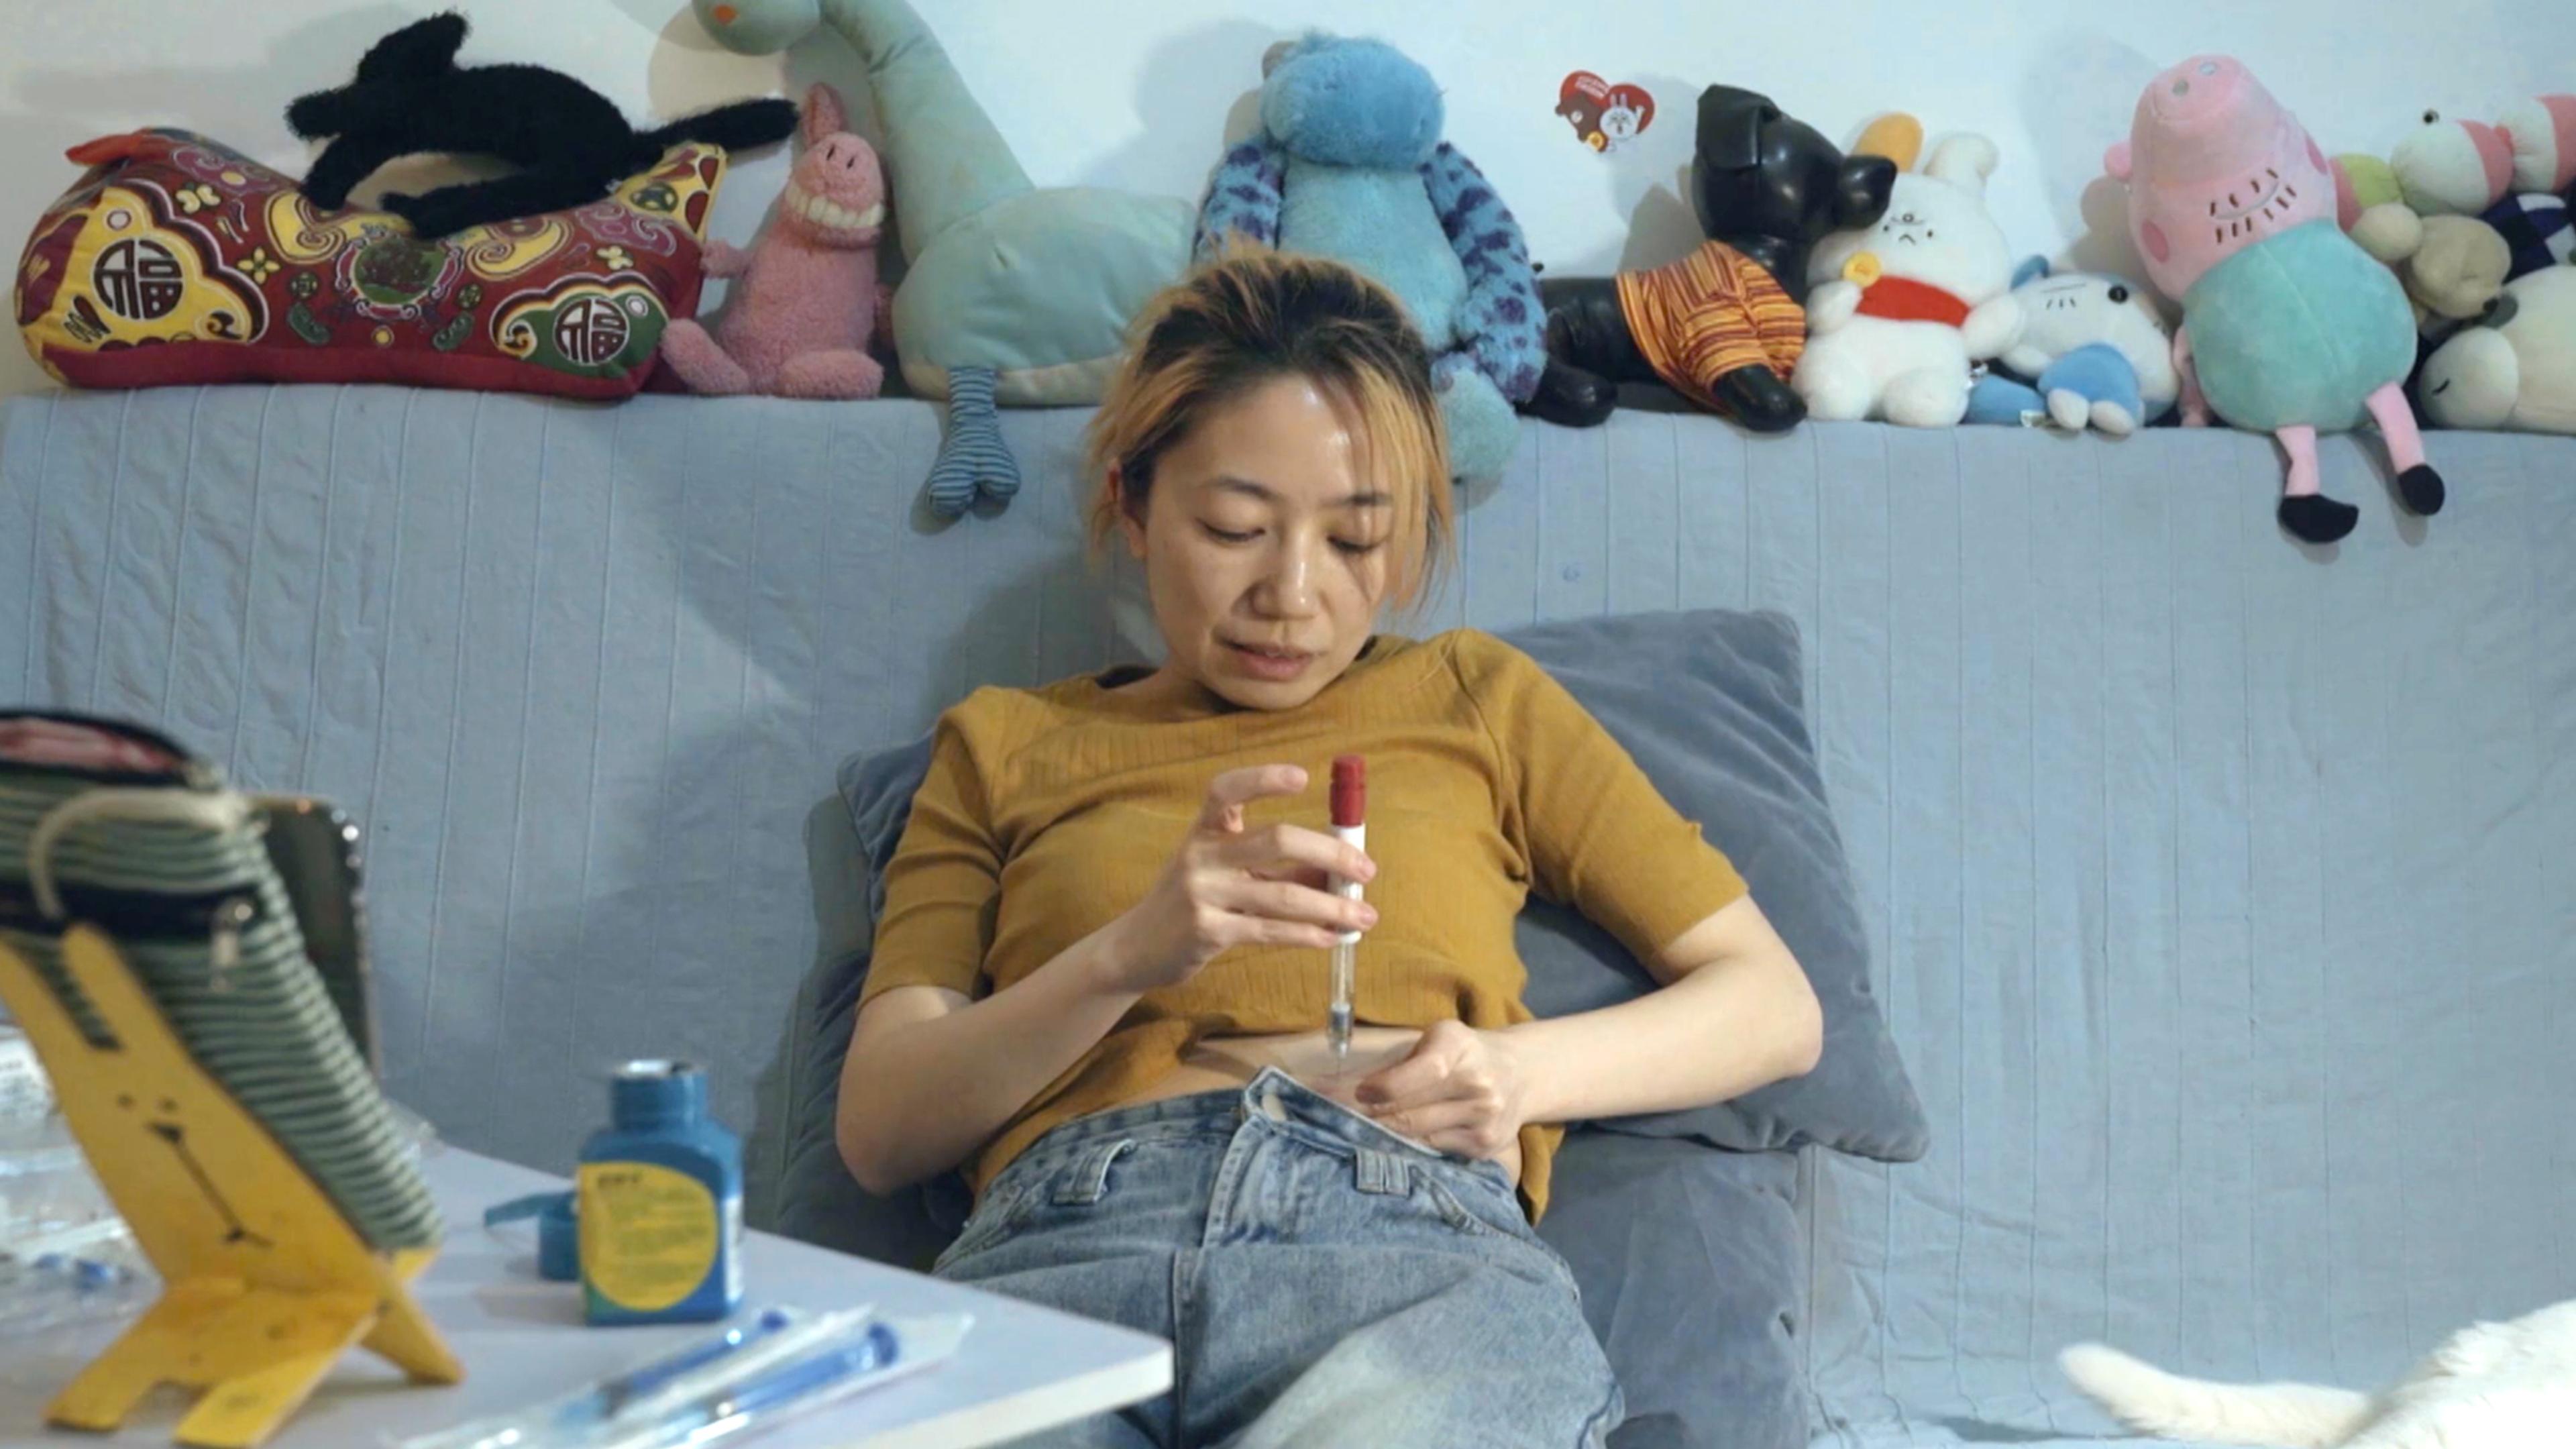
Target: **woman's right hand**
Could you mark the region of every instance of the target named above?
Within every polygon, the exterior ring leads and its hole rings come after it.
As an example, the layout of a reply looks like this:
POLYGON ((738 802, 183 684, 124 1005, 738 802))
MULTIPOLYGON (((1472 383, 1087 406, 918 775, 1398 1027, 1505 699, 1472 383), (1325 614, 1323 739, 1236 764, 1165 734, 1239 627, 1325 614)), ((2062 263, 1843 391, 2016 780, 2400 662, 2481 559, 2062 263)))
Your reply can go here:
POLYGON ((1220 953, 1237 946, 1283 946, 1330 950, 1342 931, 1370 929, 1378 920, 1374 908, 1319 888, 1329 875, 1368 882, 1376 868, 1364 853, 1326 833, 1284 824, 1246 831, 1242 808, 1252 800, 1299 795, 1308 787, 1308 772, 1293 765, 1271 765, 1231 771, 1214 779, 1190 831, 1145 899, 1117 920, 1107 964, 1115 989, 1140 993, 1186 982, 1220 953))

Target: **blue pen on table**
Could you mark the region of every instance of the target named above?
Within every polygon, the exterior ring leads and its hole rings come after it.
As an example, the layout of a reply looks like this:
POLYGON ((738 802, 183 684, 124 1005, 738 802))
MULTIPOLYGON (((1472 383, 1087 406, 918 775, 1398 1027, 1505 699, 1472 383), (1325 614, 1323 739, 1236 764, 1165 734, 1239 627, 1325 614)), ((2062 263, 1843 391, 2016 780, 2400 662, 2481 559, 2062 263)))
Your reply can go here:
POLYGON ((675 1406, 667 1418, 613 1442, 613 1449, 661 1449, 668 1445, 716 1438, 730 1433, 745 1421, 838 1384, 847 1379, 892 1368, 902 1360, 900 1336, 884 1321, 871 1321, 849 1344, 780 1366, 744 1384, 715 1390, 689 1403, 675 1406))
POLYGON ((589 1423, 612 1418, 634 1401, 660 1389, 685 1374, 775 1335, 793 1325, 797 1319, 785 1310, 773 1309, 763 1312, 757 1320, 671 1356, 602 1382, 588 1397, 565 1406, 557 1422, 589 1423))

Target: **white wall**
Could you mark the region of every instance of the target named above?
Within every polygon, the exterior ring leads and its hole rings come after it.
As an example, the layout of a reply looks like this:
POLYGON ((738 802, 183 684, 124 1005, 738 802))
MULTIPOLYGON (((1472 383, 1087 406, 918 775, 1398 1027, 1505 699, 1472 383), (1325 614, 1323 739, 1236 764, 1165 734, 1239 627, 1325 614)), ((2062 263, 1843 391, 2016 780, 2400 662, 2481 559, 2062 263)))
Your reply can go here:
MULTIPOLYGON (((1307 26, 1384 36, 1426 63, 1448 88, 1449 135, 1492 176, 1550 269, 1567 275, 1670 259, 1697 238, 1677 181, 1689 158, 1695 94, 1716 80, 1762 89, 1828 133, 1846 138, 1879 109, 1911 109, 1933 133, 1982 129, 2003 149, 1992 202, 2017 248, 2061 253, 2102 221, 2099 155, 2124 129, 2139 86, 2160 66, 2200 49, 2241 55, 2332 150, 2384 151, 2427 105, 2482 119, 2519 95, 2576 90, 2576 4, 2559 0, 2150 0, 2086 5, 2020 0, 1936 7, 1919 0, 1569 4, 1522 0, 1299 0, 915 0, 1040 183, 1088 183, 1195 196, 1230 124, 1243 126, 1264 47, 1307 26), (1648 87, 1660 113, 1639 142, 1605 157, 1580 146, 1552 111, 1560 77, 1577 67, 1648 87)), ((61 150, 92 136, 150 123, 185 125, 299 172, 306 157, 279 117, 293 95, 339 81, 377 34, 440 6, 429 0, 0 0, 0 239, 14 256, 39 209, 76 175, 61 150)), ((836 39, 810 44, 789 60, 736 58, 711 46, 679 0, 456 0, 476 22, 465 59, 541 62, 584 77, 641 119, 824 78, 856 91, 856 61, 836 39)), ((740 166, 718 204, 716 230, 737 239, 755 227, 784 170, 774 156, 740 166)), ((0 394, 47 385, 20 346, 0 347, 0 394)))

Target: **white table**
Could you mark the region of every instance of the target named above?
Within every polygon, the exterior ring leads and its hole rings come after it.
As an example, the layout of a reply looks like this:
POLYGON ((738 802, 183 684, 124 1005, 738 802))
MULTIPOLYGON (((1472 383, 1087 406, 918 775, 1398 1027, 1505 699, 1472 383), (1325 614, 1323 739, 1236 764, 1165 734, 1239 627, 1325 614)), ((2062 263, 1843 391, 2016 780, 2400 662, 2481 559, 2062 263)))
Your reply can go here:
MULTIPOLYGON (((1171 1387, 1171 1348, 1164 1341, 772 1236, 753 1232, 745 1243, 746 1308, 873 1305, 890 1316, 967 1311, 976 1321, 956 1358, 747 1442, 769 1449, 977 1449, 1145 1400, 1171 1387)), ((713 1331, 711 1325, 593 1330, 581 1325, 578 1287, 536 1277, 531 1223, 487 1233, 480 1225, 484 1206, 526 1193, 565 1186, 561 1180, 451 1147, 435 1148, 423 1165, 451 1226, 447 1247, 416 1290, 466 1368, 464 1383, 448 1388, 411 1387, 383 1361, 355 1350, 271 1444, 274 1449, 375 1449, 395 1438, 543 1399, 713 1331)), ((113 1436, 96 1436, 44 1429, 41 1410, 57 1389, 113 1337, 117 1325, 98 1325, 82 1333, 0 1341, 0 1446, 63 1449, 92 1445, 167 1445, 185 1400, 166 1388, 113 1436)))

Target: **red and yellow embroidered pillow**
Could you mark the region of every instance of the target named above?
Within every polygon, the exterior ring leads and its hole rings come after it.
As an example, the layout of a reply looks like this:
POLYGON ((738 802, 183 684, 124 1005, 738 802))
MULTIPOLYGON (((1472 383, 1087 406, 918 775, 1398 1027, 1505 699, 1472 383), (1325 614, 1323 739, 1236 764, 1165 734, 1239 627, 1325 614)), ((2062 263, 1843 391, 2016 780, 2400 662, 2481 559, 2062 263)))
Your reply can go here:
POLYGON ((399 217, 372 211, 317 212, 293 179, 190 132, 159 128, 93 140, 67 153, 90 171, 40 217, 17 271, 14 313, 35 359, 56 379, 80 387, 119 388, 246 381, 399 383, 603 398, 626 397, 644 385, 668 320, 694 315, 702 283, 700 256, 706 220, 726 162, 720 148, 686 142, 597 202, 568 211, 473 228, 431 243, 414 238, 399 217))

